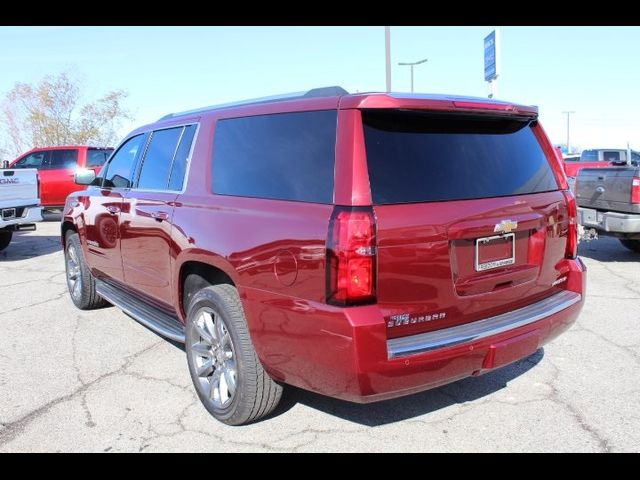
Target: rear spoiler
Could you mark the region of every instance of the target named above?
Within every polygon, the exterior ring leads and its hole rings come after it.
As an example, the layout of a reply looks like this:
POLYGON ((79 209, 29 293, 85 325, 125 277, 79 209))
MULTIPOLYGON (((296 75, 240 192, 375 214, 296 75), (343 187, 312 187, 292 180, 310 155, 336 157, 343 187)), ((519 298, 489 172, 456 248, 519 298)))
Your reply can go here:
POLYGON ((345 96, 340 99, 340 109, 347 109, 351 108, 360 109, 393 109, 424 110, 478 113, 484 114, 518 116, 534 119, 538 118, 538 107, 499 101, 470 98, 455 98, 443 96, 414 94, 363 94, 345 96))

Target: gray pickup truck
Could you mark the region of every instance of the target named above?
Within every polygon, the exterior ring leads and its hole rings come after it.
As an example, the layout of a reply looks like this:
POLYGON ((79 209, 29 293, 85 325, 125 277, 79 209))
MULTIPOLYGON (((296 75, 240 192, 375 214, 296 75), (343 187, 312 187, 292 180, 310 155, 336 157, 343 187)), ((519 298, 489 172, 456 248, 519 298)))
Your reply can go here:
POLYGON ((578 206, 578 222, 586 229, 595 229, 599 234, 612 235, 618 237, 624 246, 640 254, 640 166, 632 165, 594 169, 584 169, 579 172, 576 183, 576 195, 578 206))

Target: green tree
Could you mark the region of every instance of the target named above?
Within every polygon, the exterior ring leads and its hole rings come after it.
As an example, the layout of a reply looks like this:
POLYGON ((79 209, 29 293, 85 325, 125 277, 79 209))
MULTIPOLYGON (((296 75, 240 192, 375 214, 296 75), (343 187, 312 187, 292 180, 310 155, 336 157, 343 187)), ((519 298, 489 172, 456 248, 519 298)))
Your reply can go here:
POLYGON ((82 101, 81 89, 78 80, 65 72, 56 75, 48 75, 35 84, 16 83, 13 89, 7 93, 2 103, 0 113, 0 124, 3 128, 6 141, 5 150, 15 156, 31 148, 75 144, 90 144, 96 146, 113 146, 118 139, 117 131, 122 121, 132 118, 122 104, 128 93, 122 90, 111 91, 94 101, 87 103, 82 101))

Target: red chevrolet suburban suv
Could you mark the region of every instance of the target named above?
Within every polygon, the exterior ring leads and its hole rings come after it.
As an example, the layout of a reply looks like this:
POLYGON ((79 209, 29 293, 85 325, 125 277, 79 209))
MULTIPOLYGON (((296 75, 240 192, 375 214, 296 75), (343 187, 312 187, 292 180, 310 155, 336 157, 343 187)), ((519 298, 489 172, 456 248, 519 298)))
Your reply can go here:
POLYGON ((111 303, 149 328, 185 346, 187 361, 196 392, 211 415, 228 424, 244 424, 267 416, 278 404, 284 383, 353 402, 370 402, 406 395, 494 369, 526 357, 568 328, 576 319, 584 303, 586 272, 577 254, 576 204, 553 148, 538 122, 536 107, 465 97, 375 93, 349 94, 336 86, 294 96, 213 107, 167 116, 128 135, 97 178, 91 171, 78 173, 77 182, 93 186, 66 199, 62 227, 68 286, 74 304, 85 310, 111 303))
POLYGON ((113 151, 113 148, 103 148, 84 146, 59 146, 53 147, 35 148, 25 153, 12 162, 10 168, 34 168, 38 170, 41 184, 41 203, 43 207, 51 209, 60 208, 64 205, 66 199, 69 194, 82 188, 73 181, 77 169, 92 169, 97 171, 102 167, 113 151))

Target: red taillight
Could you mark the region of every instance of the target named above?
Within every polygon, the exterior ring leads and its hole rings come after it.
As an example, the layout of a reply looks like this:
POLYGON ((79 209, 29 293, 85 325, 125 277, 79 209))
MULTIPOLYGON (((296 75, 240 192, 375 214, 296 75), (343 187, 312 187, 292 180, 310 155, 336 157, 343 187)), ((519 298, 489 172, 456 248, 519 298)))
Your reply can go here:
POLYGON ((565 257, 569 259, 576 259, 578 252, 578 233, 577 210, 577 202, 570 190, 566 190, 563 192, 565 197, 568 217, 569 222, 568 226, 566 250, 565 253, 565 257))
POLYGON ((631 203, 634 204, 640 204, 640 177, 634 177, 632 181, 631 198, 631 203))
POLYGON ((345 306, 368 304, 376 302, 376 247, 375 220, 372 209, 368 207, 336 207, 331 218, 327 246, 327 302, 334 305, 345 306))

